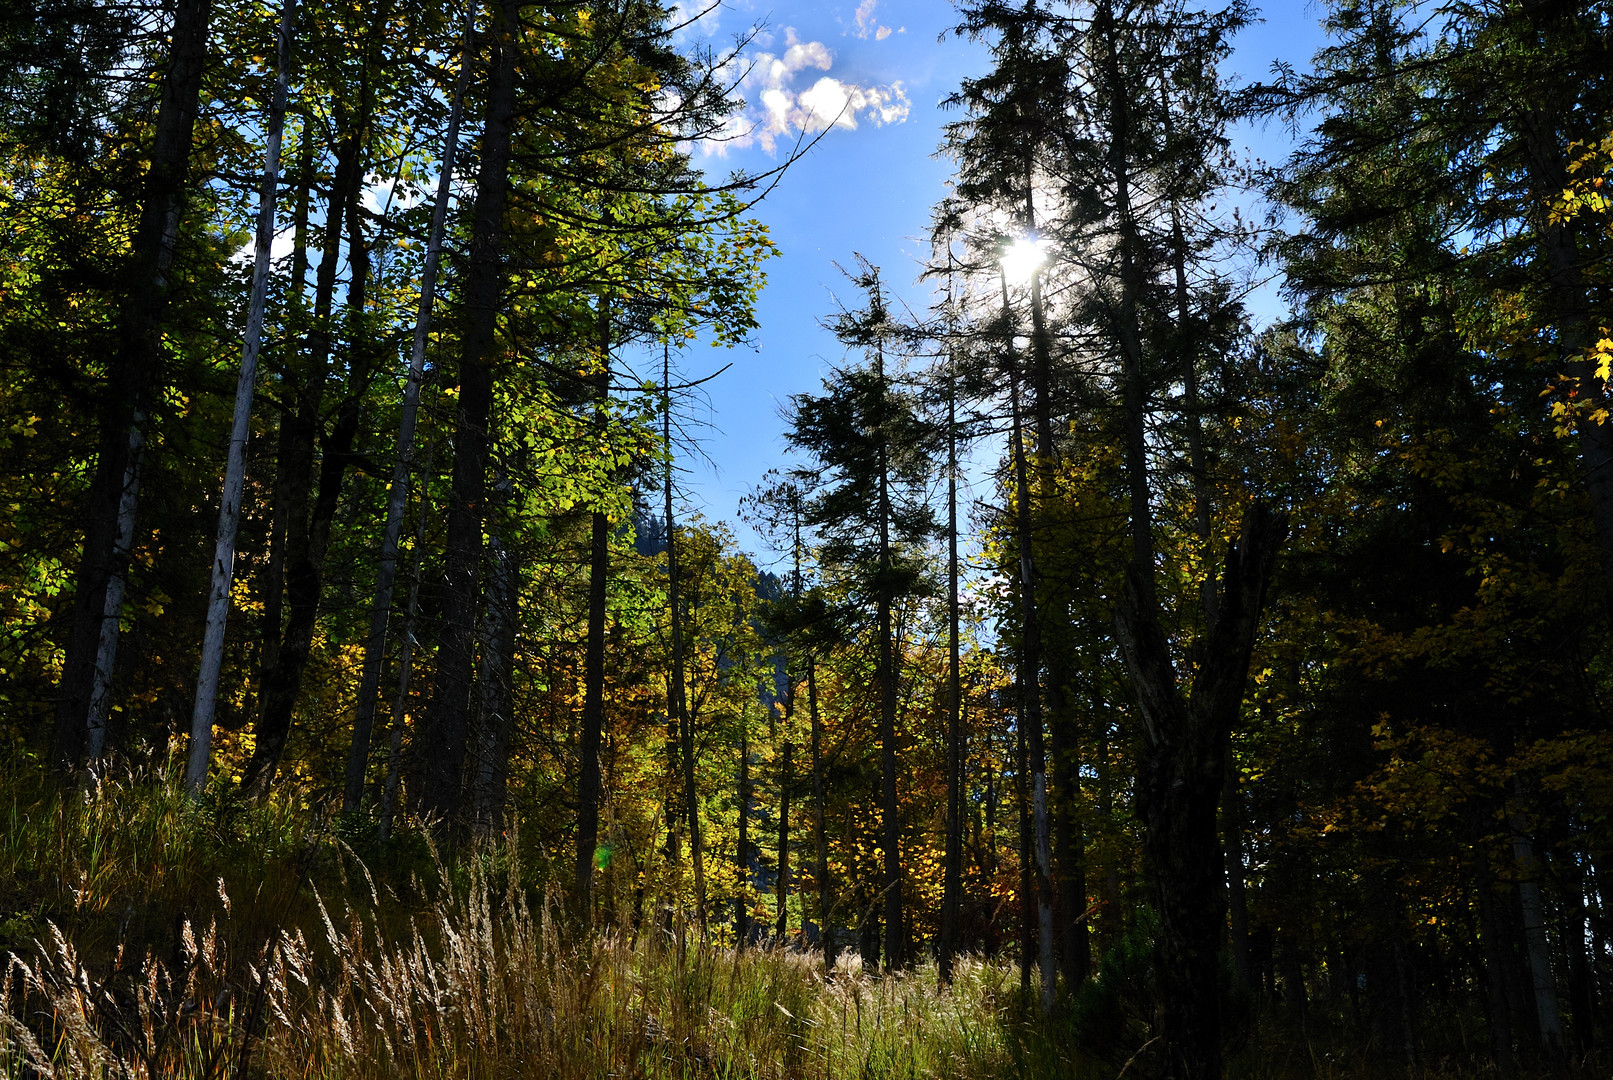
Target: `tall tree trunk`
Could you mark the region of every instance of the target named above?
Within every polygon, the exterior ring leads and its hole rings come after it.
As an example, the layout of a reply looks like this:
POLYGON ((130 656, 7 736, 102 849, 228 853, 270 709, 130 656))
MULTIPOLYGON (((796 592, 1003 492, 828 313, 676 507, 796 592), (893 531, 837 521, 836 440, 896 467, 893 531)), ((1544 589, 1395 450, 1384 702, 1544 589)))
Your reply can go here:
POLYGON ((1020 928, 1019 972, 1021 995, 1028 999, 1031 986, 1031 972, 1037 960, 1037 911, 1033 865, 1033 835, 1028 778, 1029 766, 1025 731, 1024 704, 1035 691, 1028 691, 1025 684, 1025 666, 1022 658, 1016 674, 1021 712, 1015 723, 1015 792, 1018 821, 1020 928))
POLYGON ((434 695, 419 734, 422 774, 421 807, 444 830, 450 829, 459 811, 468 727, 469 698, 474 666, 474 628, 482 545, 482 515, 489 453, 493 382, 491 363, 497 347, 497 326, 504 293, 503 246, 515 100, 520 6, 512 0, 500 0, 495 8, 490 45, 492 52, 469 254, 462 301, 465 317, 458 368, 460 387, 455 427, 454 460, 448 512, 441 627, 434 695))
POLYGON ((955 360, 949 353, 949 369, 947 381, 947 534, 948 552, 947 577, 948 599, 947 768, 947 808, 940 935, 938 945, 938 976, 943 985, 952 982, 962 884, 963 763, 965 758, 960 669, 960 633, 957 492, 958 471, 955 360))
POLYGON ((1584 868, 1571 850, 1562 860, 1556 860, 1563 903, 1563 943, 1567 958, 1567 983, 1574 1049, 1581 1056, 1588 1055, 1594 1047, 1595 988, 1594 971, 1587 943, 1590 939, 1585 891, 1584 868))
POLYGON ((100 410, 97 462, 85 508, 86 530, 75 582, 74 600, 57 697, 52 753, 59 768, 76 768, 84 752, 98 655, 109 662, 118 637, 118 621, 107 617, 109 583, 126 577, 132 544, 120 548, 121 525, 127 520, 131 537, 138 507, 131 463, 145 442, 143 432, 162 367, 162 323, 189 178, 189 164, 202 80, 207 61, 211 0, 180 0, 176 7, 155 127, 128 264, 129 286, 118 311, 118 342, 112 355, 100 410))
MULTIPOLYGON (((1038 595, 1036 605, 1039 667, 1045 669, 1046 719, 1052 748, 1052 790, 1048 792, 1046 752, 1039 732, 1031 737, 1033 784, 1039 765, 1051 846, 1047 863, 1042 869, 1049 890, 1046 899, 1054 920, 1052 947, 1067 983, 1072 987, 1085 978, 1090 966, 1090 944, 1082 923, 1086 893, 1083 843, 1079 815, 1079 741, 1068 699, 1071 666, 1068 650, 1060 646, 1051 631, 1060 620, 1051 595, 1038 595)), ((1029 551, 1052 540, 1056 529, 1058 448, 1053 434, 1054 415, 1051 336, 1047 328, 1041 269, 1034 269, 1030 278, 1031 370, 1036 441, 1034 497, 1028 509, 1030 527, 1019 540, 1029 551)), ((1028 156, 1026 162, 1024 214, 1027 228, 1033 235, 1037 226, 1033 164, 1028 156)), ((1050 987, 1043 985, 1044 1013, 1053 1006, 1050 987)), ((1026 587, 1042 591, 1049 583, 1039 580, 1026 587)))
MULTIPOLYGON (((899 971, 905 963, 905 942, 900 845, 900 809, 898 793, 898 757, 896 741, 896 715, 898 704, 898 670, 892 618, 891 578, 893 561, 890 531, 892 511, 889 489, 889 457, 886 439, 881 436, 878 451, 878 501, 879 583, 877 606, 877 631, 879 638, 879 735, 881 746, 881 799, 882 809, 884 960, 886 971, 899 971)), ((889 397, 889 382, 886 376, 882 341, 876 345, 876 368, 880 386, 882 415, 889 397)), ((874 310, 883 313, 876 280, 874 310)))
MULTIPOLYGON (((698 790, 696 784, 693 731, 688 709, 678 555, 671 455, 670 417, 670 392, 667 388, 663 404, 664 438, 669 458, 664 490, 664 509, 667 533, 668 597, 672 660, 669 687, 669 704, 678 733, 684 803, 683 810, 688 826, 696 899, 696 914, 702 940, 707 932, 706 893, 698 790)), ((669 356, 664 355, 663 385, 670 388, 669 356)))
POLYGON ((115 672, 122 609, 133 542, 144 445, 144 414, 137 411, 129 430, 130 447, 118 513, 118 529, 113 552, 114 571, 108 579, 87 718, 86 761, 92 771, 98 771, 107 750, 107 723, 110 715, 113 679, 115 672))
POLYGON ((450 110, 429 228, 407 376, 404 390, 393 472, 390 483, 370 631, 366 643, 352 739, 345 777, 343 808, 344 815, 358 812, 385 658, 385 644, 405 509, 410 485, 426 350, 430 330, 465 97, 471 69, 470 41, 479 2, 471 0, 467 8, 459 75, 450 110))
MULTIPOLYGON (((283 0, 277 40, 276 78, 267 125, 267 139, 255 239, 254 272, 219 515, 207 614, 192 717, 191 748, 185 784, 192 797, 199 797, 205 789, 209 770, 212 728, 223 657, 239 518, 258 358, 266 307, 279 175, 279 165, 289 79, 290 49, 297 0, 283 0)), ((132 505, 128 521, 132 529, 132 505)))
MULTIPOLYGON (((503 827, 513 714, 511 699, 518 598, 515 556, 500 526, 493 527, 488 538, 488 568, 481 636, 481 661, 478 678, 478 737, 472 798, 472 818, 475 834, 484 839, 497 834, 503 827)), ((510 482, 501 476, 494 482, 500 503, 510 500, 510 482)))
POLYGON ((751 798, 751 789, 749 773, 750 755, 747 719, 743 714, 741 718, 737 788, 738 809, 735 866, 738 878, 738 888, 734 901, 735 950, 742 950, 749 941, 751 926, 748 898, 748 889, 752 874, 749 857, 749 813, 751 798))
MULTIPOLYGON (((609 521, 603 511, 596 509, 591 517, 589 596, 584 672, 584 698, 580 739, 579 812, 574 885, 577 915, 588 925, 592 914, 591 889, 595 855, 598 845, 598 825, 602 787, 599 756, 604 716, 604 678, 609 536, 609 521)), ((602 438, 607 421, 606 406, 610 383, 610 300, 601 297, 599 308, 600 367, 594 378, 595 423, 602 438)))
POLYGON ((825 971, 830 974, 835 968, 837 950, 833 922, 835 907, 827 848, 825 793, 822 751, 822 727, 818 704, 814 659, 809 657, 807 663, 807 679, 814 796, 814 833, 821 933, 823 940, 825 971))
MULTIPOLYGON (((779 838, 777 860, 777 915, 775 931, 777 941, 782 945, 788 932, 788 902, 790 875, 790 796, 793 783, 792 760, 794 745, 786 738, 782 747, 780 774, 779 838)), ((790 718, 792 690, 786 699, 786 721, 790 718)))
POLYGON ((398 660, 398 686, 391 717, 389 737, 389 752, 381 802, 378 838, 384 845, 390 837, 397 806, 399 789, 403 768, 403 734, 416 641, 415 633, 424 556, 424 545, 428 514, 428 502, 423 488, 414 543, 414 554, 400 650, 398 660))
MULTIPOLYGON (((1020 684, 1021 700, 1020 727, 1026 745, 1030 807, 1035 847, 1022 853, 1027 860, 1034 860, 1034 891, 1041 1007, 1044 1017, 1052 1014, 1056 996, 1056 968, 1051 871, 1051 847, 1047 808, 1047 783, 1040 687, 1041 629, 1035 594, 1036 573, 1032 537, 1034 526, 1017 373, 1010 371, 1010 384, 1016 516, 1015 529, 1019 550, 1021 629, 1020 684)), ((1004 311, 1008 312, 1006 278, 1003 282, 1004 311)))

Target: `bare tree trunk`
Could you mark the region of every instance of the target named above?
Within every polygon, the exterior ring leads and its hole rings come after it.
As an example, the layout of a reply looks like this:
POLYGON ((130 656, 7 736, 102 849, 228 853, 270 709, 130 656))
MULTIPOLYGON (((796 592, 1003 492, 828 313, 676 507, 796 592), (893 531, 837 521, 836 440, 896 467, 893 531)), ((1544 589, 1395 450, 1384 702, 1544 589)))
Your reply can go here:
POLYGON ((822 754, 822 725, 818 707, 814 660, 809 658, 807 664, 807 679, 815 812, 814 824, 821 932, 823 940, 825 972, 833 972, 837 954, 833 922, 835 906, 828 857, 826 825, 825 791, 822 754))
MULTIPOLYGON (((1027 861, 1034 859, 1034 888, 1037 934, 1037 955, 1043 1016, 1050 1016, 1055 1002, 1057 973, 1054 945, 1050 835, 1047 810, 1047 783, 1040 689, 1041 647, 1040 621, 1035 595, 1036 572, 1033 551, 1031 493, 1026 460, 1017 373, 1010 372, 1012 456, 1015 476, 1016 538, 1019 549, 1020 574, 1022 705, 1019 725, 1026 744, 1030 807, 1035 848, 1023 853, 1027 861)), ((1003 282, 1004 309, 1008 313, 1006 278, 1003 282)))
POLYGON ((740 724, 739 761, 737 783, 738 812, 737 829, 738 833, 735 851, 735 865, 738 877, 738 889, 734 902, 735 949, 742 950, 748 942, 751 926, 748 897, 751 868, 749 864, 749 812, 751 797, 749 773, 750 755, 747 714, 742 714, 740 724))
POLYGON ((144 414, 137 410, 129 430, 130 447, 122 494, 119 501, 118 528, 113 554, 114 571, 108 580, 87 719, 87 739, 85 757, 92 772, 98 771, 107 750, 107 722, 110 714, 112 681, 114 676, 121 615, 133 542, 144 444, 144 414))
MULTIPOLYGON (((207 614, 192 717, 191 746, 185 785, 193 799, 205 791, 209 771, 212 729, 223 656, 239 518, 258 358, 265 315, 279 176, 279 165, 289 80, 290 46, 297 0, 283 0, 277 43, 276 81, 268 119, 264 169, 255 237, 254 272, 219 515, 207 614)), ((132 532, 133 494, 125 496, 128 507, 127 524, 132 532)), ((131 456, 130 469, 135 469, 136 459, 131 456)))
POLYGON ((1025 666, 1022 657, 1017 675, 1021 715, 1016 718, 1015 731, 1015 793, 1018 816, 1019 893, 1020 905, 1020 988, 1022 996, 1028 998, 1031 986, 1031 972, 1037 957, 1037 929, 1033 842, 1028 776, 1029 769, 1024 714, 1024 702, 1033 691, 1027 691, 1025 684, 1025 666))
MULTIPOLYGON (((780 799, 777 894, 777 919, 775 931, 778 942, 783 944, 788 931, 788 902, 790 875, 790 821, 789 817, 791 788, 793 784, 792 761, 794 746, 787 738, 782 745, 782 758, 780 766, 780 799)), ((786 719, 789 718, 793 690, 786 699, 786 719)))
POLYGON ((669 689, 669 705, 678 734, 681 761, 684 803, 683 811, 688 825, 696 897, 697 919, 703 941, 707 932, 706 893, 698 793, 696 782, 693 733, 687 703, 687 687, 684 660, 684 644, 672 469, 670 423, 670 371, 668 355, 664 354, 663 384, 665 388, 663 433, 669 456, 664 493, 664 510, 667 530, 668 596, 672 659, 669 689))
POLYGON ((370 630, 366 643, 352 739, 345 779, 343 813, 356 813, 359 807, 379 691, 405 506, 408 498, 426 350, 432 316, 465 96, 471 68, 469 43, 479 2, 471 0, 467 9, 460 72, 448 118, 443 153, 428 234, 408 372, 405 384, 393 473, 391 478, 370 630))
POLYGON ((965 754, 962 721, 962 700, 960 670, 960 633, 957 492, 958 469, 955 364, 949 351, 947 398, 948 685, 947 690, 947 809, 940 936, 938 944, 938 977, 943 984, 951 984, 961 896, 962 858, 963 765, 965 754))
POLYGON ((490 44, 492 54, 470 247, 463 297, 466 316, 459 361, 459 393, 443 581, 444 593, 435 692, 420 732, 422 775, 421 807, 444 832, 451 829, 460 806, 474 656, 474 627, 482 546, 483 514, 493 397, 492 359, 497 346, 498 317, 503 304, 504 274, 502 254, 511 157, 520 17, 515 0, 502 0, 495 8, 490 44))
MULTIPOLYGON (((575 900, 577 913, 586 926, 591 922, 592 908, 591 886, 598 840, 598 824, 602 789, 599 756, 604 716, 604 661, 606 628, 609 522, 603 511, 594 510, 591 520, 589 599, 584 676, 584 699, 580 740, 579 813, 575 867, 575 900)), ((594 376, 595 422, 602 436, 606 422, 606 407, 611 369, 609 299, 602 298, 599 305, 600 369, 594 376)))
MULTIPOLYGON (((483 839, 502 831, 513 719, 511 700, 517 601, 517 584, 514 556, 500 526, 493 527, 488 538, 488 574, 481 633, 481 661, 478 682, 478 741, 472 797, 474 831, 483 839)), ((498 477, 495 482, 501 503, 508 501, 510 484, 506 477, 498 477)))
POLYGON ((112 355, 100 412, 97 462, 85 509, 87 525, 75 583, 75 595, 58 693, 53 739, 54 762, 62 769, 76 768, 84 753, 98 655, 109 655, 116 645, 118 622, 107 617, 109 583, 128 574, 128 558, 119 554, 120 523, 135 520, 138 495, 130 483, 132 458, 144 443, 143 429, 163 362, 162 321, 186 193, 193 134, 208 51, 211 0, 180 0, 175 11, 154 134, 129 260, 129 289, 118 310, 118 343, 112 355))
MULTIPOLYGON (((900 808, 898 792, 898 757, 896 741, 896 714, 898 706, 898 669, 892 622, 891 568, 892 554, 890 531, 892 511, 889 489, 889 454, 883 437, 878 444, 877 478, 879 563, 880 580, 876 613, 879 642, 879 737, 881 745, 881 800, 882 810, 884 961, 886 971, 899 971, 905 963, 905 937, 900 846, 900 808)), ((889 397, 882 340, 876 343, 876 368, 882 403, 889 397)), ((873 286, 872 311, 882 316, 882 298, 877 278, 873 286)))
POLYGON ((387 767, 383 789, 378 836, 383 845, 391 835, 396 810, 403 763, 403 734, 415 646, 415 631, 423 564, 428 505, 423 489, 414 544, 414 555, 400 651, 398 661, 398 687, 391 718, 387 767))

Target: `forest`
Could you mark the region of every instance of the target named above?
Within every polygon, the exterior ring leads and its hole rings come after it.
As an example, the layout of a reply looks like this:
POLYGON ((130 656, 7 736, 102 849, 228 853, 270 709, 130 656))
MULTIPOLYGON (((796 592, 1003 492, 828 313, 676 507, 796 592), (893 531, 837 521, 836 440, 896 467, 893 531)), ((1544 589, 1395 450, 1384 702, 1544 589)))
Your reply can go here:
POLYGON ((768 363, 748 350, 775 242, 758 214, 815 134, 763 171, 705 176, 696 149, 742 132, 740 89, 759 31, 698 45, 699 8, 653 0, 13 0, 0 8, 0 1067, 3 1077, 570 1077, 1599 1078, 1613 1070, 1613 756, 1613 624, 1613 4, 1600 0, 1324 0, 1322 51, 1253 80, 1230 74, 1233 38, 1261 15, 1242 0, 956 0, 948 41, 981 49, 987 67, 951 88, 924 266, 878 266, 853 251, 823 323, 843 347, 817 389, 788 396, 777 422, 792 465, 749 477, 738 521, 708 519, 688 491, 696 407, 713 366, 768 363), (1292 133, 1285 161, 1240 158, 1228 132, 1247 123, 1292 133), (1256 278, 1281 286, 1285 318, 1250 314, 1256 278))

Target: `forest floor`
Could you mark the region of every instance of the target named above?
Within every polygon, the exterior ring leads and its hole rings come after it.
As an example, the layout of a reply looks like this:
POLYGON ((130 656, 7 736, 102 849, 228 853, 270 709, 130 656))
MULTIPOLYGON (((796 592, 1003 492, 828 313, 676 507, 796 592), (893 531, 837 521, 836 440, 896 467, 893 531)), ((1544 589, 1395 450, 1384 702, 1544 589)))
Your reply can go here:
MULTIPOLYGON (((11 772, 0 779, 0 953, 9 955, 0 1000, 0 1077, 327 1078, 411 1077, 680 1078, 1148 1077, 1154 1070, 1145 987, 1065 1006, 1051 1023, 1033 1018, 1012 964, 965 958, 950 988, 940 988, 932 961, 894 978, 872 975, 851 958, 826 977, 819 952, 702 946, 673 926, 630 935, 607 927, 584 935, 536 885, 510 842, 487 846, 445 862, 419 830, 401 833, 384 851, 329 824, 306 799, 282 795, 262 804, 187 800, 176 784, 123 776, 88 790, 61 789, 36 772, 11 772)), ((1296 1018, 1274 1003, 1254 1011, 1229 1053, 1227 1075, 1253 1078, 1474 1077, 1491 1074, 1481 1032, 1455 1017, 1441 1035, 1466 1044, 1409 1066, 1316 1010, 1296 1018)))

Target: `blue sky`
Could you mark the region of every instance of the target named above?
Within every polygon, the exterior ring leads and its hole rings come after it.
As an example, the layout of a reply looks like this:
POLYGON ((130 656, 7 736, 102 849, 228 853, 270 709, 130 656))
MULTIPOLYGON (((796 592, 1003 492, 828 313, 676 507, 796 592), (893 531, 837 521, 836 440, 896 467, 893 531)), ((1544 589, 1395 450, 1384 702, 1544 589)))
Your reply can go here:
MULTIPOLYGON (((828 367, 844 358, 836 340, 817 324, 835 308, 835 296, 858 301, 834 264, 851 265, 857 252, 878 266, 892 291, 922 311, 927 291, 916 283, 931 209, 944 193, 949 163, 935 157, 943 125, 957 114, 938 106, 963 77, 984 71, 987 61, 983 48, 945 32, 957 21, 954 7, 942 0, 849 0, 839 3, 729 1, 700 21, 697 31, 719 47, 758 22, 764 30, 749 48, 750 73, 742 87, 748 108, 734 140, 719 151, 696 150, 695 161, 716 182, 735 168, 759 173, 786 156, 802 128, 821 127, 823 117, 842 116, 806 156, 792 165, 775 191, 755 209, 782 253, 770 262, 753 347, 721 350, 695 346, 681 359, 687 374, 700 377, 730 361, 733 367, 707 385, 708 403, 693 416, 709 464, 685 460, 685 506, 715 520, 736 521, 738 500, 769 468, 787 466, 779 408, 794 392, 815 391, 828 367)), ((1240 33, 1230 69, 1246 82, 1264 77, 1279 58, 1304 69, 1323 40, 1318 23, 1323 10, 1310 0, 1266 4, 1261 23, 1240 33)), ((1281 160, 1289 141, 1276 127, 1235 132, 1238 149, 1268 160, 1281 160)), ((1257 317, 1267 321, 1281 310, 1270 287, 1251 300, 1257 317)), ((738 527, 741 543, 766 563, 768 557, 748 530, 738 527)))

